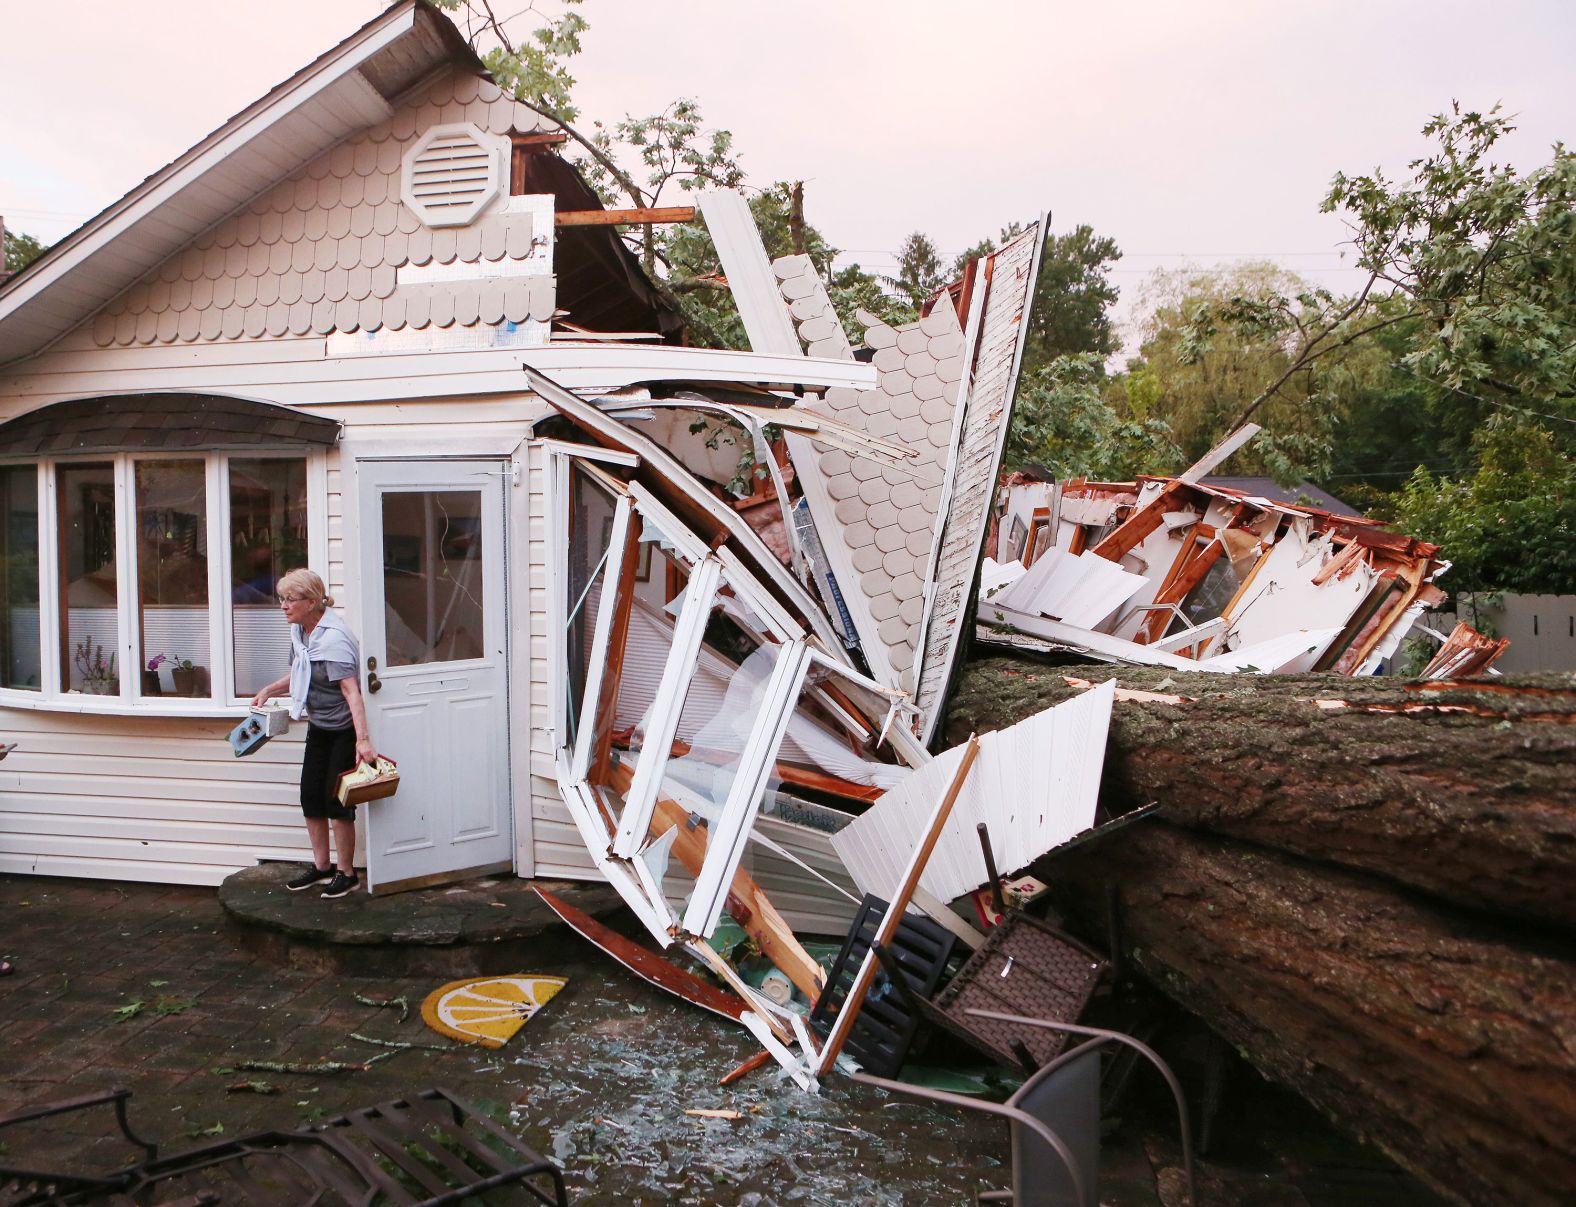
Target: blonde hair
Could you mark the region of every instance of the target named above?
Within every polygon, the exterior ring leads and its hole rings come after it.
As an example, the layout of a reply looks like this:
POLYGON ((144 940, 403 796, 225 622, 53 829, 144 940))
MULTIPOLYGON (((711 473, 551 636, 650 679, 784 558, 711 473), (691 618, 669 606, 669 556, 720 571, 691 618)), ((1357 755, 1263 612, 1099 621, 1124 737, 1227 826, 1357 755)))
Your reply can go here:
POLYGON ((307 601, 315 604, 325 609, 334 605, 333 597, 327 595, 325 585, 321 577, 313 571, 304 567, 288 570, 278 581, 275 594, 282 596, 288 593, 297 594, 307 601))

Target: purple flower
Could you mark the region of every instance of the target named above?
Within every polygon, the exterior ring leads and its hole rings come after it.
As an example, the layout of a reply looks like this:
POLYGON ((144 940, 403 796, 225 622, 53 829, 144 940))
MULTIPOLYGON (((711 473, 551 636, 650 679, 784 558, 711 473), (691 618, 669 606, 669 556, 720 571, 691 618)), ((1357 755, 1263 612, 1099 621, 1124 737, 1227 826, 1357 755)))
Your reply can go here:
POLYGON ((147 664, 147 670, 152 671, 157 671, 164 663, 172 660, 169 655, 159 654, 150 659, 147 664))

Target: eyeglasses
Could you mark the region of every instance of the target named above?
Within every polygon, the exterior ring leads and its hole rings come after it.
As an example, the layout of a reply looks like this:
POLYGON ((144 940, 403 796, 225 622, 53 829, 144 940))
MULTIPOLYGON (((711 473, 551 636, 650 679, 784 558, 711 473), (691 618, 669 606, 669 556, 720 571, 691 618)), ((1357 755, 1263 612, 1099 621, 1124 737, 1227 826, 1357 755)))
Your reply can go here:
POLYGON ((306 597, 294 595, 282 595, 278 597, 281 604, 289 604, 306 601, 306 597))

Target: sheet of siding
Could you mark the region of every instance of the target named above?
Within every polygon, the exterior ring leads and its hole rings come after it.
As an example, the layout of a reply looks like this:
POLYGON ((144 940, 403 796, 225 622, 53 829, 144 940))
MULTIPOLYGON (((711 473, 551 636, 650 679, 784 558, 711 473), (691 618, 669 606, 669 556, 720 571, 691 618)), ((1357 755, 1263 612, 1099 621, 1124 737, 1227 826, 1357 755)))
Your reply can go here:
POLYGON ((553 696, 549 604, 549 508, 547 490, 547 455, 539 444, 528 449, 529 534, 527 567, 531 695, 529 714, 531 750, 531 818, 536 875, 543 878, 601 879, 557 788, 553 723, 553 696))
POLYGON ((297 801, 302 730, 274 741, 247 759, 235 759, 225 738, 231 723, 224 720, 74 715, 0 707, 0 727, 19 748, 0 764, 0 871, 212 885, 234 871, 263 859, 302 859, 309 851, 297 801))

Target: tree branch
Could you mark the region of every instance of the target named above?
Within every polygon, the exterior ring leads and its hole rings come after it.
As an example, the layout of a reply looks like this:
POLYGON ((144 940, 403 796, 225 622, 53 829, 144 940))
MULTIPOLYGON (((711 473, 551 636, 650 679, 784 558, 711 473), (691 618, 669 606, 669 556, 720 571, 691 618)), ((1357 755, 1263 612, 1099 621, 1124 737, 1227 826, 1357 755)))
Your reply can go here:
MULTIPOLYGON (((1258 395, 1225 430, 1234 431, 1248 421, 1273 395, 1299 372, 1330 353, 1347 346, 1359 339, 1374 332, 1419 316, 1420 310, 1409 310, 1404 314, 1383 320, 1351 333, 1339 340, 1316 351, 1312 345, 1305 347, 1282 374, 1269 386, 1258 395)), ((1322 339, 1338 327, 1337 322, 1318 338, 1322 339)))

